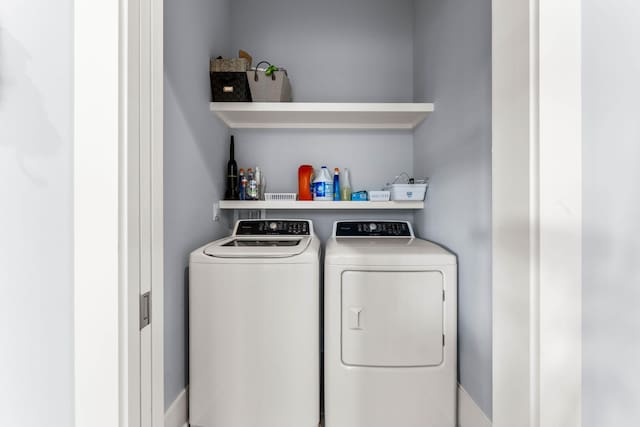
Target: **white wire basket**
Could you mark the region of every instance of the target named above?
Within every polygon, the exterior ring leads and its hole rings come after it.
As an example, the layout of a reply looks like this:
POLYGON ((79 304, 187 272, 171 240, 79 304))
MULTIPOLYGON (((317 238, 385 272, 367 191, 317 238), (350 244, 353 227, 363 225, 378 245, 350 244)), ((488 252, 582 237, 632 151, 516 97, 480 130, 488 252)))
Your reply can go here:
POLYGON ((294 193, 265 193, 263 198, 267 201, 295 201, 298 194, 294 193))
POLYGON ((391 200, 398 201, 413 201, 424 200, 427 190, 428 184, 424 183, 425 184, 393 184, 389 186, 390 192, 391 200))

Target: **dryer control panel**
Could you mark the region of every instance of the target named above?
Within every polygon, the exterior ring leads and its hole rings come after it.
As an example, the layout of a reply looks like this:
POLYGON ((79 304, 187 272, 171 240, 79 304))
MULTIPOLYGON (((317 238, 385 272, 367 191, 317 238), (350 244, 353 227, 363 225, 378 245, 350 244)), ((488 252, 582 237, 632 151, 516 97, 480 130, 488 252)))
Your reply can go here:
POLYGON ((242 235, 284 235, 303 236, 311 234, 311 228, 310 221, 300 220, 240 220, 236 225, 235 233, 234 234, 239 236, 242 235))
POLYGON ((336 222, 334 232, 335 237, 414 237, 411 225, 406 221, 377 221, 340 221, 336 222))

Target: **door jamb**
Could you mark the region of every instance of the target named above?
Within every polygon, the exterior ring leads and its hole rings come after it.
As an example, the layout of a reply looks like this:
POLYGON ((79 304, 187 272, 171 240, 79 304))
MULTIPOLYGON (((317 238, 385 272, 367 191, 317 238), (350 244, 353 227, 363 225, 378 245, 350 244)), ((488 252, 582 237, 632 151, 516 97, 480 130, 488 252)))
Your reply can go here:
POLYGON ((151 12, 150 23, 150 48, 151 52, 150 71, 151 92, 149 98, 146 102, 146 106, 149 110, 151 139, 151 233, 151 274, 153 297, 151 312, 153 320, 151 356, 152 362, 152 427, 164 426, 165 415, 164 390, 164 227, 164 73, 164 5, 163 0, 144 0, 150 3, 149 8, 151 12))
POLYGON ((160 427, 164 425, 163 296, 162 138, 163 134, 163 0, 120 0, 116 2, 74 2, 74 201, 74 417, 76 426, 112 427, 116 425, 135 427, 144 424, 160 427), (151 309, 152 323, 150 361, 142 361, 139 322, 139 298, 143 275, 141 257, 145 251, 152 260, 147 276, 155 294, 151 309), (140 363, 151 363, 151 415, 142 417, 140 363), (147 139, 147 150, 143 152, 143 137, 147 139), (141 215, 141 209, 150 212, 146 218, 141 215))
POLYGON ((492 243, 493 250, 493 426, 498 427, 517 426, 530 427, 564 426, 575 427, 581 426, 581 309, 582 183, 581 122, 582 118, 581 79, 581 0, 493 0, 493 89, 492 243))

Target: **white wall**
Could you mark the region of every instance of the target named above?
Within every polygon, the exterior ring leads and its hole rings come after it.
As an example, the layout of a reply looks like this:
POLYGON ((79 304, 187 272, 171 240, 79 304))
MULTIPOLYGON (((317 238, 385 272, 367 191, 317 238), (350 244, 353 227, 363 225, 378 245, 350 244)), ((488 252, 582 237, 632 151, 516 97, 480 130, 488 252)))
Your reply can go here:
MULTIPOLYGON (((243 48, 253 54, 254 62, 264 59, 287 68, 292 84, 294 101, 307 102, 407 102, 413 99, 413 57, 412 0, 326 0, 321 2, 312 0, 235 0, 232 4, 232 54, 243 48)), ((238 163, 243 168, 261 166, 267 178, 268 191, 297 192, 297 172, 299 165, 308 163, 319 169, 322 165, 351 169, 353 190, 379 189, 401 172, 412 173, 412 132, 294 131, 266 131, 235 131, 238 163)), ((340 218, 389 218, 412 219, 412 212, 365 212, 350 215, 342 212, 315 213, 305 212, 268 212, 269 217, 301 217, 313 219, 321 239, 329 236, 333 220, 340 218)))
POLYGON ((640 425, 640 317, 638 309, 640 305, 640 193, 638 187, 640 180, 640 126, 638 102, 640 98, 640 3, 634 0, 611 1, 601 0, 583 0, 583 406, 583 427, 640 425))
POLYGON ((72 264, 73 260, 72 139, 72 0, 44 1, 3 0, 0 4, 0 200, 0 327, 0 425, 68 427, 73 425, 73 291, 72 264))
POLYGON ((164 169, 165 297, 165 334, 164 339, 165 355, 165 407, 169 406, 188 383, 188 359, 187 354, 188 334, 187 323, 188 319, 187 272, 189 253, 201 245, 228 233, 225 224, 212 222, 212 204, 224 196, 224 177, 228 155, 228 129, 209 112, 210 90, 208 69, 210 56, 229 55, 229 0, 192 0, 185 2, 166 0, 164 4, 165 27, 164 142, 164 169))
POLYGON ((416 175, 428 175, 431 180, 425 210, 415 215, 415 225, 420 235, 444 245, 457 254, 459 266, 459 381, 472 398, 490 418, 492 413, 491 211, 491 0, 415 0, 414 78, 415 100, 421 102, 435 102, 435 110, 415 132, 414 168, 416 175))

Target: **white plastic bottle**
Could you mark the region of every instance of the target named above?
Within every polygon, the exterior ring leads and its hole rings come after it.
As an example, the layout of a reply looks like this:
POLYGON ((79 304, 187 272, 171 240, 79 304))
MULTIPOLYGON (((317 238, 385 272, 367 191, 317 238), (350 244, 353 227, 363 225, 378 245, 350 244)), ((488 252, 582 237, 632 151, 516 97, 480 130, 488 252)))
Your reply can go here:
POLYGON ((326 166, 322 166, 320 173, 318 173, 313 183, 313 197, 314 201, 333 201, 333 181, 331 175, 326 166))

